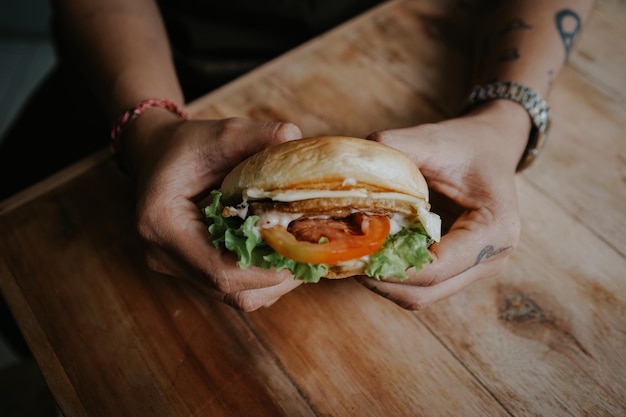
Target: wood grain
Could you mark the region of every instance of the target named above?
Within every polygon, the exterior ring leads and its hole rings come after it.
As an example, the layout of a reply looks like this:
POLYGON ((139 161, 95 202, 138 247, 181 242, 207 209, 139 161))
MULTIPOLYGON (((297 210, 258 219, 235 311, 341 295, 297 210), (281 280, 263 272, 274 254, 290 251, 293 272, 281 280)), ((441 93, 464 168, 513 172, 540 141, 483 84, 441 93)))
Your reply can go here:
POLYGON ((626 153, 626 70, 626 3, 617 1, 605 0, 598 2, 572 52, 569 63, 559 77, 550 96, 550 101, 554 116, 549 143, 540 159, 543 160, 522 176, 559 203, 569 214, 588 227, 589 233, 608 243, 622 255, 626 255, 626 153))
POLYGON ((398 127, 439 120, 457 113, 461 107, 469 84, 468 73, 462 69, 468 66, 468 37, 463 35, 468 30, 467 15, 455 8, 453 2, 416 2, 404 1, 385 4, 373 12, 356 18, 346 26, 342 26, 256 70, 253 74, 228 85, 197 101, 190 106, 190 112, 199 117, 220 117, 239 116, 267 120, 295 121, 302 129, 305 136, 332 134, 364 136, 376 130, 398 127), (450 33, 444 39, 440 33, 450 33))
MULTIPOLYGON (((625 79, 623 70, 626 3, 619 1, 599 1, 549 99, 555 113, 551 138, 539 161, 517 178, 523 229, 522 241, 499 278, 479 282, 455 296, 415 313, 404 310, 348 279, 301 286, 270 308, 245 314, 214 301, 190 285, 149 272, 143 263, 141 242, 133 231, 133 198, 128 183, 104 150, 0 205, 0 286, 21 326, 50 387, 67 417, 78 416, 532 416, 616 416, 626 414, 626 218, 625 79)), ((375 130, 439 120, 457 113, 468 86, 467 35, 470 14, 461 1, 390 1, 189 105, 195 117, 245 117, 296 122, 306 135, 337 134, 364 136, 375 130)))

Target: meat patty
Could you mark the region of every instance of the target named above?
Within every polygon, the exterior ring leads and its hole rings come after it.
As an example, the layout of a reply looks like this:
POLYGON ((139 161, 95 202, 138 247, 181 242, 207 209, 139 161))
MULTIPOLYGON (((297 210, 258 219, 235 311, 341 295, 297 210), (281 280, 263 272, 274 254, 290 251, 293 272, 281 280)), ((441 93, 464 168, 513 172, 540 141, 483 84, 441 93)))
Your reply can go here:
POLYGON ((324 238, 332 241, 336 237, 342 237, 346 234, 353 235, 363 235, 362 225, 366 215, 359 213, 342 218, 305 218, 292 221, 289 225, 287 230, 296 237, 297 241, 305 241, 314 243, 318 243, 324 238))

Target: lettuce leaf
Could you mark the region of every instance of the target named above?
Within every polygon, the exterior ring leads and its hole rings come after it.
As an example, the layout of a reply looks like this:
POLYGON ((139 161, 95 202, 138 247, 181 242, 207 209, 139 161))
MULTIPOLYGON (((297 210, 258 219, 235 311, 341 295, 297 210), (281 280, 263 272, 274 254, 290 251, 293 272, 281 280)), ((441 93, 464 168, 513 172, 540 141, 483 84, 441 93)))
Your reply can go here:
POLYGON ((402 280, 407 278, 406 270, 413 266, 418 273, 423 266, 431 262, 432 258, 428 249, 432 241, 421 228, 404 228, 395 235, 390 235, 381 249, 370 256, 370 261, 364 272, 369 276, 379 279, 386 277, 394 277, 402 280))
MULTIPOLYGON (((237 254, 239 267, 246 269, 253 265, 266 270, 273 268, 277 270, 288 269, 298 279, 311 283, 317 283, 328 271, 328 266, 323 264, 310 264, 297 262, 286 258, 274 251, 270 246, 263 242, 255 228, 259 216, 250 216, 243 221, 238 217, 230 217, 226 218, 222 216, 221 191, 212 191, 212 203, 204 209, 204 214, 210 222, 209 230, 213 245, 217 248, 223 247, 237 254)), ((406 270, 412 266, 418 271, 426 264, 432 261, 428 248, 432 241, 420 227, 416 228, 403 228, 399 233, 389 236, 381 249, 370 256, 370 262, 364 273, 379 280, 385 277, 395 277, 399 279, 407 279, 406 270)))
POLYGON ((328 265, 305 264, 288 259, 277 253, 263 241, 254 229, 259 216, 250 216, 243 221, 237 217, 226 218, 222 216, 221 194, 218 190, 211 193, 212 203, 204 209, 204 213, 211 223, 208 230, 211 235, 211 241, 216 248, 223 246, 227 249, 236 253, 238 257, 238 266, 244 269, 254 266, 260 267, 265 270, 272 268, 278 270, 287 269, 292 272, 294 278, 313 283, 318 282, 328 271, 328 265))

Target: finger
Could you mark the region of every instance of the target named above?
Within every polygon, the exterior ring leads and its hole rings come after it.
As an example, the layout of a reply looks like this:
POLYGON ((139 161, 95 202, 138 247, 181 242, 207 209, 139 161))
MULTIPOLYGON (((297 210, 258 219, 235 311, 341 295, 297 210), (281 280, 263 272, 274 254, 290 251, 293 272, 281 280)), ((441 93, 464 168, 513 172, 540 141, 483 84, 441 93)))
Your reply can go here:
POLYGON ((211 137, 218 140, 209 142, 213 145, 207 155, 213 164, 221 167, 224 163, 238 162, 251 155, 269 146, 303 137, 301 131, 295 124, 283 122, 266 122, 252 121, 241 118, 231 118, 220 121, 215 131, 211 137))
POLYGON ((270 121, 264 122, 254 122, 246 124, 243 132, 238 132, 238 135, 253 138, 252 142, 248 144, 248 149, 250 153, 254 153, 266 147, 271 145, 302 138, 302 134, 300 128, 295 124, 287 122, 274 122, 270 121))
POLYGON ((249 290, 256 290, 274 286, 294 280, 293 275, 287 270, 264 270, 258 267, 252 266, 246 269, 240 268, 236 263, 237 259, 234 254, 216 249, 211 246, 206 248, 208 253, 199 260, 188 257, 181 259, 172 253, 156 254, 153 258, 159 260, 159 267, 152 267, 160 272, 179 277, 185 277, 204 286, 208 286, 220 292, 225 294, 249 290))
POLYGON ((432 263, 426 266, 417 275, 413 269, 408 272, 408 279, 401 281, 392 278, 381 281, 370 279, 358 279, 362 284, 406 309, 417 310, 454 294, 478 279, 498 275, 503 270, 507 257, 516 245, 516 241, 492 235, 489 231, 476 231, 475 226, 463 227, 457 224, 456 228, 442 238, 441 242, 433 245, 430 249, 434 259, 432 263), (492 244, 484 242, 501 242, 492 244))
POLYGON ((242 311, 249 312, 257 310, 260 308, 266 308, 274 304, 284 295, 301 285, 303 281, 296 280, 292 278, 291 280, 286 280, 275 286, 260 289, 239 291, 231 293, 224 293, 212 288, 203 288, 204 292, 208 294, 213 298, 230 306, 242 311))
POLYGON ((521 227, 518 216, 503 214, 494 216, 485 208, 465 212, 453 225, 449 232, 443 236, 440 242, 432 245, 429 249, 434 261, 427 265, 416 275, 413 271, 409 271, 409 278, 402 283, 413 285, 431 285, 440 283, 465 271, 480 264, 493 262, 509 255, 518 242, 521 227))
POLYGON ((262 307, 267 307, 277 301, 281 297, 303 284, 303 281, 291 278, 282 282, 276 286, 253 290, 246 290, 234 293, 226 294, 223 301, 227 304, 246 312, 254 311, 262 307))
MULTIPOLYGON (((458 153, 450 149, 452 143, 441 141, 438 137, 442 134, 440 125, 436 124, 424 124, 408 128, 387 130, 375 132, 369 135, 368 139, 377 141, 406 153, 416 164, 420 168, 424 167, 439 172, 444 166, 463 167, 467 164, 467 153, 465 153, 465 159, 453 160, 458 153)), ((430 172, 424 172, 425 175, 430 172)))
POLYGON ((502 261, 497 263, 490 263, 480 264, 436 285, 424 287, 420 286, 408 286, 390 282, 378 281, 372 278, 360 277, 356 279, 367 288, 397 304, 401 307, 408 310, 420 310, 431 304, 449 297, 457 293, 477 280, 496 276, 501 272, 504 262, 502 261))
POLYGON ((149 247, 147 255, 149 265, 154 271, 178 277, 183 277, 212 287, 223 293, 227 293, 273 286, 287 280, 294 280, 292 275, 288 270, 278 271, 271 270, 265 271, 257 267, 251 267, 244 270, 237 265, 237 258, 234 253, 215 248, 210 239, 206 224, 199 213, 195 213, 178 217, 184 219, 192 218, 172 227, 165 225, 162 231, 164 236, 168 236, 168 241, 161 245, 155 243, 149 247))
POLYGON ((280 298, 280 297, 269 301, 261 307, 265 308, 268 308, 275 304, 280 298))
POLYGON ((273 136, 280 142, 290 141, 302 138, 302 133, 299 127, 293 123, 283 122, 277 122, 275 123, 268 123, 270 131, 273 131, 272 137, 273 136))

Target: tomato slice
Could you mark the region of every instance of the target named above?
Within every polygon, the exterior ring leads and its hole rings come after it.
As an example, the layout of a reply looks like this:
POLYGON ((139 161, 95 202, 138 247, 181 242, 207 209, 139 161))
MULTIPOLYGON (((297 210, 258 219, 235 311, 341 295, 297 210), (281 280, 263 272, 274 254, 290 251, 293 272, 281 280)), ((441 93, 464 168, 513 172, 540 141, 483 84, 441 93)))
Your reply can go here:
POLYGON ((373 253, 380 249, 389 233, 390 227, 388 218, 384 216, 374 216, 358 213, 348 218, 331 222, 311 219, 306 220, 313 224, 315 240, 310 242, 312 234, 296 233, 307 240, 300 240, 293 234, 281 226, 259 229, 265 242, 281 255, 287 258, 304 263, 333 265, 341 262, 359 258, 373 253), (337 226, 338 222, 343 222, 345 227, 337 226))

